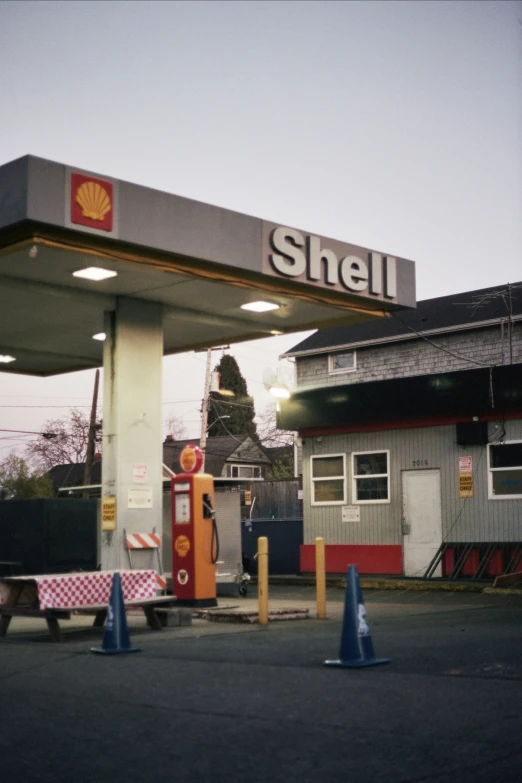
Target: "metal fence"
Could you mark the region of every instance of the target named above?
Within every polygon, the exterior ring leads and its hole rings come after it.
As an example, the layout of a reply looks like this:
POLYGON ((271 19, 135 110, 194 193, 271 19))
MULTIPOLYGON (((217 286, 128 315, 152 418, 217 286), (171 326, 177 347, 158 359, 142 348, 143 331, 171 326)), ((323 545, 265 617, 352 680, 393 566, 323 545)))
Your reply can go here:
POLYGON ((261 519, 243 520, 241 527, 241 536, 243 556, 245 570, 252 575, 257 575, 257 561, 255 557, 257 550, 257 541, 260 536, 267 536, 269 543, 269 575, 290 575, 299 573, 299 565, 300 546, 303 542, 303 518, 282 519, 261 519))
POLYGON ((244 516, 254 519, 298 519, 303 517, 302 501, 299 497, 300 479, 291 479, 268 481, 253 483, 251 488, 252 504, 244 509, 244 516))

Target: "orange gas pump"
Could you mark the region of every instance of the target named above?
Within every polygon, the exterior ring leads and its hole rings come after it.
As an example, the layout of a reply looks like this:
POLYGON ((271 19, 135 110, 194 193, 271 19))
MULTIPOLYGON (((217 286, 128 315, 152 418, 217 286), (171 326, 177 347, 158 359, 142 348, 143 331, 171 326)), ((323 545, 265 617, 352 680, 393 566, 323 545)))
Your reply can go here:
POLYGON ((186 446, 181 453, 180 462, 183 472, 172 478, 171 483, 172 517, 172 593, 178 600, 178 605, 195 606, 217 606, 216 593, 216 571, 215 566, 219 552, 219 543, 214 508, 214 487, 212 475, 197 473, 202 463, 202 453, 197 446, 186 446))

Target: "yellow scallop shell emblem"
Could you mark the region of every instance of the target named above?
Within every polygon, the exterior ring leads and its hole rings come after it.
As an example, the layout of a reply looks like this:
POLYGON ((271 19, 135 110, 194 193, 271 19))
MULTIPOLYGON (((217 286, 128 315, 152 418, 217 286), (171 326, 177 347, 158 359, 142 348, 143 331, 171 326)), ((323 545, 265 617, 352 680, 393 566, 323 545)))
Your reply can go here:
POLYGON ((91 181, 86 181, 78 189, 76 195, 76 201, 82 209, 82 216, 97 221, 103 221, 104 217, 111 209, 111 202, 106 190, 98 183, 91 181))

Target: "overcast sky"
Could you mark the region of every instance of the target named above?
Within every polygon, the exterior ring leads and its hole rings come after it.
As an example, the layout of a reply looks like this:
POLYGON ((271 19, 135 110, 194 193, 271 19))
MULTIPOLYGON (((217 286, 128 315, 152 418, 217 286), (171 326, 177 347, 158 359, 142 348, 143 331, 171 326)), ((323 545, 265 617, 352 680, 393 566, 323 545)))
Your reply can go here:
MULTIPOLYGON (((522 3, 509 0, 444 2, 315 1, 149 2, 51 2, 0 2, 0 165, 28 153, 210 203, 325 236, 381 250, 416 261, 418 300, 522 280, 521 50, 522 3)), ((39 430, 45 420, 65 414, 72 405, 90 406, 93 371, 45 379, 0 374, 0 429, 39 430)), ((188 354, 164 359, 164 415, 182 416, 189 436, 198 436, 205 363, 204 354, 188 354)), ((232 347, 260 413, 270 400, 262 385, 262 372, 305 335, 296 335, 232 347)), ((20 441, 0 440, 0 460, 16 445, 21 452, 25 436, 20 441)))

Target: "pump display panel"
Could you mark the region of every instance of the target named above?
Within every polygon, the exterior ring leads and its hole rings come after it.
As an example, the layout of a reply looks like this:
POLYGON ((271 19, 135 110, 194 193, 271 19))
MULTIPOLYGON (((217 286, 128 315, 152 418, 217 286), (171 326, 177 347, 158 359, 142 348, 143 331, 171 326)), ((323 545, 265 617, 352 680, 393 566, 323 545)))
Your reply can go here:
POLYGON ((190 524, 190 497, 188 493, 186 494, 176 494, 175 499, 175 504, 176 524, 190 524))

